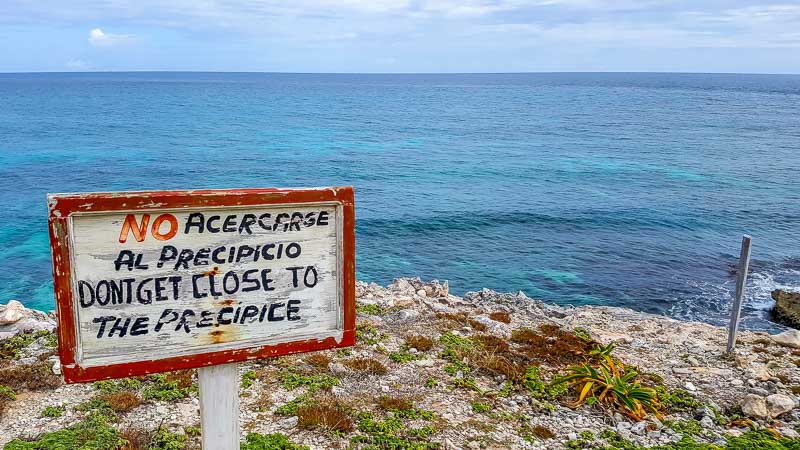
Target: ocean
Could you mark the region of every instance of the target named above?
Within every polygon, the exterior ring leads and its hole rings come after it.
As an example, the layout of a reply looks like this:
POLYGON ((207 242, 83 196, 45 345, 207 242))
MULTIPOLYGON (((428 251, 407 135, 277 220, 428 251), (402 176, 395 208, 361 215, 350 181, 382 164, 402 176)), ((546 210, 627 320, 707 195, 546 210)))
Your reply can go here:
POLYGON ((56 74, 0 74, 0 303, 16 298, 32 308, 53 309, 45 193, 161 189, 354 185, 357 194, 357 275, 361 280, 385 284, 398 276, 446 279, 456 294, 484 288, 518 292, 552 303, 613 305, 717 324, 725 324, 735 284, 734 272, 743 233, 753 237, 751 270, 744 309, 744 328, 777 330, 769 315, 771 289, 800 289, 800 76, 779 75, 595 73, 390 75, 215 73, 64 73, 56 74))

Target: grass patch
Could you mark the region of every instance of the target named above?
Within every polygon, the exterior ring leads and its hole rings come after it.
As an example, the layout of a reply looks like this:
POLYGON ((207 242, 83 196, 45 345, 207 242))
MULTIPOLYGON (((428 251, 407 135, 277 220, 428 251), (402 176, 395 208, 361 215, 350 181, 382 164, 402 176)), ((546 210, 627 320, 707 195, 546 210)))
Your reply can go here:
POLYGON ((297 444, 291 441, 284 434, 278 433, 263 435, 256 433, 251 433, 246 436, 245 441, 241 445, 241 450, 309 450, 308 446, 297 444))

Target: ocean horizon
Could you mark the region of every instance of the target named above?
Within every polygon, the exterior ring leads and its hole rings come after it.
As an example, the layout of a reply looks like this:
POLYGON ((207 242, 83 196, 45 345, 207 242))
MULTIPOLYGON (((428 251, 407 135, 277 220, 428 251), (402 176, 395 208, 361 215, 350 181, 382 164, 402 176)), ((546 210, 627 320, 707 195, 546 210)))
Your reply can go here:
POLYGON ((403 275, 448 281, 456 294, 482 289, 525 292, 528 296, 552 303, 612 305, 720 325, 726 323, 735 282, 734 270, 743 233, 753 236, 752 261, 744 308, 743 328, 776 330, 769 313, 772 289, 800 289, 800 187, 795 181, 800 161, 800 75, 636 72, 570 72, 443 74, 341 74, 252 72, 41 72, 0 74, 0 208, 5 222, 0 229, 0 304, 15 298, 37 310, 54 308, 47 227, 46 193, 130 190, 354 185, 356 194, 358 279, 383 284, 403 275))

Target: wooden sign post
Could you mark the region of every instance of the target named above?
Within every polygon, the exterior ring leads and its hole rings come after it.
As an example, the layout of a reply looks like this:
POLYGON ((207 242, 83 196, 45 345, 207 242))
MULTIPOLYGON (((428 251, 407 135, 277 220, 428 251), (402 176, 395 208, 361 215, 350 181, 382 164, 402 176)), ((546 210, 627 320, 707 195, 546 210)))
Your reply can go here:
POLYGON ((55 293, 58 313, 58 338, 63 375, 66 382, 83 382, 199 367, 203 443, 205 449, 238 449, 238 374, 234 362, 355 345, 355 267, 354 200, 352 187, 295 190, 265 189, 62 194, 48 195, 49 219, 55 293))

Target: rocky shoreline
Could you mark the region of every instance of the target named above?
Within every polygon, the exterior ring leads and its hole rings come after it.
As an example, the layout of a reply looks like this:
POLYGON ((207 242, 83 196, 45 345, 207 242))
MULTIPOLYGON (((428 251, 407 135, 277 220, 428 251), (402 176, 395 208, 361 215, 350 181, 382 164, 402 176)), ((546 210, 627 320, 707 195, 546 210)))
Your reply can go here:
MULTIPOLYGON (((248 439, 243 448, 516 448, 525 449, 674 447, 686 442, 723 446, 735 439, 765 438, 795 442, 800 421, 800 332, 792 330, 775 336, 757 332, 742 332, 734 355, 725 355, 726 332, 722 328, 612 307, 558 307, 525 296, 484 290, 459 297, 448 293, 447 284, 400 278, 386 287, 358 282, 358 345, 351 349, 298 355, 241 364, 242 379, 240 424, 248 439), (632 380, 655 393, 655 409, 638 417, 629 409, 604 403, 602 399, 574 404, 583 386, 553 383, 579 365, 602 365, 606 355, 625 373, 637 372, 632 380)), ((191 372, 81 385, 61 385, 53 337, 54 317, 12 303, 0 309, 0 363, 0 388, 0 446, 9 449, 49 447, 24 447, 23 441, 80 434, 90 424, 119 439, 103 448, 199 448, 196 374, 191 372), (152 444, 160 439, 175 446, 152 444)))

